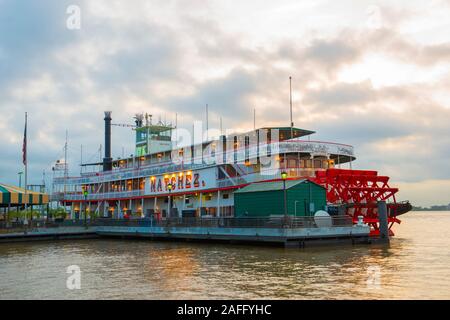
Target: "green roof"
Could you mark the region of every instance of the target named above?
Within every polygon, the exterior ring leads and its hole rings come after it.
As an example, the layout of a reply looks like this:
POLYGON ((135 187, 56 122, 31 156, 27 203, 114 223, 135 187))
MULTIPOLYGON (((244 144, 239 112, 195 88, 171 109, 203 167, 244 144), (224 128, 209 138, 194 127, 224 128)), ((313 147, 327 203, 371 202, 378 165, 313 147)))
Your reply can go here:
POLYGON ((147 126, 139 127, 135 128, 136 131, 149 131, 149 132, 154 134, 163 132, 168 131, 174 129, 172 126, 167 125, 151 125, 147 126))
MULTIPOLYGON (((276 181, 272 182, 260 182, 251 184, 243 188, 242 188, 235 192, 236 193, 262 192, 267 191, 276 191, 283 190, 284 186, 283 185, 283 181, 276 181)), ((286 183, 286 189, 289 189, 300 184, 309 182, 315 184, 314 182, 310 182, 309 180, 304 179, 302 180, 287 180, 286 183)))

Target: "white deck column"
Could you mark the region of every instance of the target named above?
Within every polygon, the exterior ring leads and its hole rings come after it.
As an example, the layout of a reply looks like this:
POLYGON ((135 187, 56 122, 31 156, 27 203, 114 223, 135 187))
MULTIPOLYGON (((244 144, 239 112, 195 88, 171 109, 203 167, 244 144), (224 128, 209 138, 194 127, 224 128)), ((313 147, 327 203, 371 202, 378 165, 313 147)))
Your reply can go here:
POLYGON ((182 209, 179 216, 182 217, 183 217, 183 212, 186 208, 186 194, 183 194, 183 202, 182 209))
POLYGON ((217 192, 217 217, 220 217, 221 215, 221 207, 220 198, 221 194, 219 189, 217 192))
POLYGON ((144 198, 142 198, 141 201, 141 217, 143 218, 145 217, 144 208, 144 198))
POLYGON ((118 200, 118 208, 117 219, 121 219, 121 202, 122 201, 118 200))
POLYGON ((166 218, 169 218, 170 217, 170 213, 171 209, 170 211, 171 207, 170 209, 171 203, 171 197, 169 194, 168 198, 168 202, 167 209, 166 218))

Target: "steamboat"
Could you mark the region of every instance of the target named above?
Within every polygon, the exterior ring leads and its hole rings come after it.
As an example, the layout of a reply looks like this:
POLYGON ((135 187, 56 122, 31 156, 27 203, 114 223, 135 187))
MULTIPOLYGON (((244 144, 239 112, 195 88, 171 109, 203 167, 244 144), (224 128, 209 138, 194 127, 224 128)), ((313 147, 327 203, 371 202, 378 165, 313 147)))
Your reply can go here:
MULTIPOLYGON (((187 139, 189 143, 179 143, 182 135, 176 127, 160 121, 153 125, 151 116, 142 114, 136 115, 133 130, 135 134, 135 154, 128 157, 113 159, 111 153, 112 112, 105 112, 105 151, 103 161, 81 164, 85 171, 78 176, 69 176, 66 162, 64 165, 64 174, 54 177, 52 199, 67 208, 72 219, 88 218, 123 219, 152 219, 163 220, 173 217, 188 218, 234 217, 238 215, 235 209, 235 199, 237 192, 250 185, 267 184, 275 182, 306 181, 325 189, 326 205, 318 209, 310 198, 295 200, 295 209, 285 213, 292 215, 314 216, 319 209, 333 215, 349 216, 355 224, 362 221, 371 227, 370 233, 375 236, 379 234, 379 224, 377 202, 383 201, 387 202, 389 231, 393 235, 392 226, 400 222, 398 216, 411 210, 410 202, 400 202, 395 198, 399 188, 389 186, 389 178, 371 170, 354 170, 351 165, 356 159, 353 146, 339 143, 312 140, 311 136, 315 132, 294 127, 264 127, 243 133, 219 134, 214 138, 187 139)), ((279 216, 283 214, 283 206, 280 202, 278 210, 274 209, 268 216, 279 216)))

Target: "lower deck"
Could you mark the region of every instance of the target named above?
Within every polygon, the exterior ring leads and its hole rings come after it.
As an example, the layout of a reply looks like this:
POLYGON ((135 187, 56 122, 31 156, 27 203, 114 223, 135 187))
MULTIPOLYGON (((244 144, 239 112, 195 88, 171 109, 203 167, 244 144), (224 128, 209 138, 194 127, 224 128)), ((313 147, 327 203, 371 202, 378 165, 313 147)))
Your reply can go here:
POLYGON ((153 217, 157 218, 178 217, 230 217, 234 216, 234 196, 232 190, 222 191, 218 191, 204 192, 200 192, 149 197, 142 197, 123 199, 118 199, 99 201, 82 201, 66 203, 63 202, 63 207, 67 207, 71 219, 79 219, 84 218, 85 213, 88 218, 101 217, 105 217, 117 219, 153 217))

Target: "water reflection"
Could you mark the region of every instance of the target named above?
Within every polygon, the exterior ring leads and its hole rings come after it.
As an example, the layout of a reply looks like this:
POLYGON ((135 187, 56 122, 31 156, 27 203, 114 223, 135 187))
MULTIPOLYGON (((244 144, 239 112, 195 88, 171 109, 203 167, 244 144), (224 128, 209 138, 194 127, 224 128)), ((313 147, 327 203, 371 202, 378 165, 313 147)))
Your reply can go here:
POLYGON ((449 239, 450 213, 446 216, 417 216, 405 217, 405 224, 398 230, 396 239, 388 246, 342 246, 302 250, 232 245, 118 240, 87 240, 71 242, 54 242, 27 244, 0 244, 0 298, 30 298, 52 299, 57 298, 80 299, 211 299, 264 298, 275 299, 418 298, 449 298, 450 278, 450 257, 448 253, 449 239), (70 291, 65 288, 66 266, 79 265, 82 271, 82 291, 70 291), (379 286, 369 283, 370 271, 374 268, 379 271, 379 286), (440 219, 441 223, 437 226, 434 219, 440 219), (417 236, 418 227, 422 236, 417 236))

